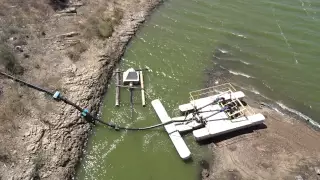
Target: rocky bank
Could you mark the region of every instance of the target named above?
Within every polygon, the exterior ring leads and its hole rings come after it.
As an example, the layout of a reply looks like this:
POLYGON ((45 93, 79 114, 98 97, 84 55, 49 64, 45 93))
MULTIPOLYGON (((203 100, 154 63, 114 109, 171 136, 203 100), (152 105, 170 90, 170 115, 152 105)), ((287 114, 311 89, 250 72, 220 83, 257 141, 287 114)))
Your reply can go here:
MULTIPOLYGON (((2 54, 9 54, 9 56, 2 56, 0 65, 1 71, 6 71, 30 82, 52 90, 58 89, 69 99, 82 107, 86 107, 95 114, 98 112, 100 103, 105 92, 114 68, 119 62, 129 41, 153 9, 160 4, 161 0, 91 0, 75 1, 55 0, 49 1, 43 0, 33 3, 22 1, 10 1, 2 0, 0 7, 0 22, 3 26, 0 29, 1 36, 2 54), (16 64, 11 69, 6 62, 13 58, 16 64)), ((0 124, 0 179, 71 179, 75 172, 75 168, 82 154, 83 149, 91 127, 74 108, 61 102, 56 102, 46 95, 19 85, 10 80, 0 77, 0 124)))

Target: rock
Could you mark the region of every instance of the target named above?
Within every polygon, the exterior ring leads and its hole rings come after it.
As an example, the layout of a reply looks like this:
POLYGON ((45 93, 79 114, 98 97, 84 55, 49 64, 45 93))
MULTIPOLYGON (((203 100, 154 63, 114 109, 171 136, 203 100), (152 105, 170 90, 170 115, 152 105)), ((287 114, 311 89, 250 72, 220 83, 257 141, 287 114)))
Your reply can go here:
POLYGON ((146 20, 143 18, 138 18, 137 21, 138 23, 142 23, 146 20))
POLYGON ((300 175, 296 176, 295 175, 295 180, 303 180, 302 176, 300 175))
POLYGON ((24 136, 26 137, 30 136, 31 132, 31 130, 27 132, 26 132, 24 136))
POLYGON ((121 42, 124 43, 128 42, 128 41, 130 38, 130 36, 121 36, 120 39, 121 42))
POLYGON ((41 177, 44 178, 50 177, 49 176, 53 173, 50 171, 46 172, 44 172, 41 177))
POLYGON ((18 38, 14 37, 10 37, 9 40, 12 41, 16 40, 18 38))
POLYGON ((210 175, 208 170, 207 169, 203 169, 202 174, 201 172, 203 178, 204 177, 209 177, 209 175, 210 175))
POLYGON ((318 174, 316 175, 320 175, 320 168, 318 167, 316 167, 314 168, 316 173, 318 174))
POLYGON ((15 46, 15 49, 20 52, 23 52, 23 50, 21 46, 15 46))
POLYGON ((128 36, 134 35, 135 33, 135 31, 134 30, 130 30, 126 32, 128 36))
POLYGON ((45 146, 50 143, 49 142, 49 141, 47 137, 46 137, 42 139, 42 144, 45 146))
POLYGON ((30 56, 30 55, 25 53, 23 56, 25 57, 23 58, 29 58, 30 56))
POLYGON ((59 160, 60 159, 56 156, 53 156, 51 159, 51 160, 56 166, 58 164, 59 160))
POLYGON ((39 129, 39 131, 38 129, 34 137, 33 138, 33 142, 36 143, 40 141, 44 135, 45 131, 43 129, 39 129))
POLYGON ((210 167, 210 163, 209 165, 208 161, 204 160, 200 160, 202 161, 199 161, 199 164, 202 169, 207 169, 207 171, 210 167))
POLYGON ((27 163, 27 165, 30 161, 31 160, 27 157, 26 159, 25 157, 25 163, 27 163))
POLYGON ((35 149, 35 145, 33 144, 31 144, 27 147, 27 151, 33 151, 35 149))

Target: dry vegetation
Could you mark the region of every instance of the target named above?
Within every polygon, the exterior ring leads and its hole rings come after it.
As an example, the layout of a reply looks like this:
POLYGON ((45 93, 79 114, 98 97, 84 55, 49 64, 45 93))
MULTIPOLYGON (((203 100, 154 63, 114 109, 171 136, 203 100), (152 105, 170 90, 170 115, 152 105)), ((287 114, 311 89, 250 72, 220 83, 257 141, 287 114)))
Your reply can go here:
MULTIPOLYGON (((55 10, 60 10, 66 7, 63 1, 44 0, 34 1, 15 0, 15 1, 0 0, 0 70, 18 77, 30 81, 28 76, 33 77, 31 72, 36 73, 42 71, 41 67, 45 67, 47 62, 42 59, 37 58, 37 53, 41 53, 42 47, 36 46, 39 39, 44 37, 44 31, 43 24, 55 10)), ((35 92, 1 76, 0 77, 0 155, 0 179, 8 179, 8 175, 17 167, 22 166, 18 169, 25 167, 21 160, 27 158, 28 150, 22 145, 27 142, 21 141, 21 134, 28 130, 28 125, 32 124, 36 125, 43 124, 47 121, 47 108, 50 103, 40 105, 38 102, 39 97, 35 97, 35 92), (10 168, 10 171, 2 171, 2 169, 10 168), (43 113, 38 113, 38 110, 43 110, 43 113), (41 120, 38 123, 37 119, 41 120)), ((43 159, 38 157, 42 150, 35 152, 35 156, 31 158, 34 165, 32 172, 29 172, 30 178, 35 180, 41 178, 39 172, 43 165, 43 159)), ((62 87, 61 83, 56 80, 46 81, 53 76, 48 71, 45 75, 38 76, 33 83, 37 84, 41 84, 41 82, 50 83, 50 88, 57 86, 62 87)), ((21 170, 20 174, 15 174, 16 177, 23 176, 21 170)), ((49 109, 53 112, 53 108, 49 109)))
POLYGON ((22 94, 19 93, 16 85, 13 85, 10 87, 5 91, 4 90, 3 96, 7 97, 11 97, 2 100, 1 104, 0 121, 2 125, 0 128, 0 132, 7 132, 11 130, 16 130, 17 126, 15 122, 13 121, 16 116, 23 115, 25 112, 27 115, 27 111, 23 104, 21 100, 22 94))
POLYGON ((50 0, 49 3, 52 7, 54 10, 61 10, 67 8, 69 3, 69 0, 50 0))
POLYGON ((70 46, 70 48, 66 51, 66 55, 74 62, 76 62, 80 60, 83 53, 87 51, 88 47, 84 42, 86 40, 91 40, 97 38, 104 40, 103 39, 109 38, 112 34, 114 30, 115 26, 117 26, 120 22, 123 17, 123 12, 120 8, 116 8, 107 6, 106 7, 100 8, 94 13, 85 21, 81 24, 80 22, 79 27, 79 29, 81 29, 80 37, 76 37, 72 39, 70 46))
POLYGON ((0 66, 4 67, 4 69, 5 69, 9 72, 16 75, 22 75, 24 71, 24 69, 21 65, 19 61, 14 53, 12 49, 9 48, 6 44, 2 43, 1 45, 0 43, 0 66))
POLYGON ((122 10, 118 8, 111 9, 100 8, 97 12, 87 19, 86 23, 85 23, 80 26, 84 29, 84 36, 89 39, 94 37, 107 38, 111 36, 114 30, 114 27, 119 23, 123 16, 123 12, 122 10))
POLYGON ((85 52, 86 50, 87 52, 88 46, 86 44, 80 41, 76 42, 67 52, 67 56, 74 62, 78 61, 80 58, 81 54, 85 52))

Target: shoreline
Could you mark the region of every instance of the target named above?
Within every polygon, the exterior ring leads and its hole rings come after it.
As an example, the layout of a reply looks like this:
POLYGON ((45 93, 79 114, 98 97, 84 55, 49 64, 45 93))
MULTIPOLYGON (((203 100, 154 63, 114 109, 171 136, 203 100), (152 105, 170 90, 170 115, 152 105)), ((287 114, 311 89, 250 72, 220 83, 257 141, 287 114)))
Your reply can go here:
MULTIPOLYGON (((316 170, 320 165, 318 150, 320 146, 315 143, 320 137, 320 130, 317 126, 313 126, 309 121, 289 109, 285 109, 275 102, 261 95, 236 85, 236 89, 244 91, 246 95, 244 99, 255 111, 261 113, 267 117, 264 126, 256 126, 234 132, 214 138, 207 143, 211 152, 212 159, 208 160, 209 167, 202 170, 201 174, 202 180, 227 179, 287 179, 293 179, 301 176, 304 179, 317 179, 319 175, 317 175, 316 170)), ((206 87, 214 86, 217 81, 221 84, 228 82, 232 83, 232 74, 225 69, 218 70, 214 67, 205 70, 207 79, 205 83, 206 87)))
MULTIPOLYGON (((253 103, 258 107, 263 106, 268 106, 274 110, 275 111, 285 114, 289 116, 297 119, 318 130, 320 130, 320 122, 317 122, 307 115, 306 115, 298 110, 290 108, 284 104, 278 101, 269 98, 265 96, 259 92, 258 91, 245 88, 234 82, 233 81, 231 77, 235 75, 227 69, 223 68, 217 66, 217 62, 214 62, 214 67, 212 67, 214 72, 210 72, 210 68, 206 70, 205 71, 206 76, 213 79, 218 79, 214 81, 218 81, 220 85, 229 81, 235 85, 237 89, 240 89, 248 93, 249 93, 253 103)), ((205 84, 207 84, 204 86, 208 87, 208 84, 215 85, 215 82, 209 81, 211 80, 206 80, 205 84)))
MULTIPOLYGON (((99 76, 103 78, 107 78, 107 81, 100 80, 100 88, 97 89, 104 89, 100 96, 96 98, 100 101, 96 104, 96 108, 95 113, 99 118, 101 111, 103 107, 103 102, 109 88, 110 81, 114 75, 113 71, 121 62, 123 56, 127 48, 130 43, 132 38, 134 38, 136 34, 139 30, 144 24, 151 16, 154 11, 162 5, 163 0, 153 0, 149 1, 147 0, 148 3, 146 3, 139 13, 142 13, 138 16, 133 12, 130 13, 129 17, 123 20, 124 22, 117 26, 114 33, 111 38, 118 38, 121 40, 115 43, 120 46, 121 51, 113 51, 118 55, 112 56, 109 55, 110 51, 109 48, 103 56, 103 58, 113 58, 117 60, 114 62, 113 67, 110 68, 109 65, 105 69, 101 71, 99 76), (107 76, 103 76, 103 74, 106 75, 107 76)), ((74 167, 75 171, 72 175, 74 179, 77 179, 77 172, 82 161, 83 155, 84 150, 80 154, 80 158, 74 167)), ((83 142, 84 144, 83 149, 87 149, 87 141, 89 140, 92 128, 90 128, 87 132, 86 130, 87 138, 83 142)), ((109 121, 108 119, 104 121, 109 121)), ((111 49, 111 51, 113 50, 115 49, 111 49)))

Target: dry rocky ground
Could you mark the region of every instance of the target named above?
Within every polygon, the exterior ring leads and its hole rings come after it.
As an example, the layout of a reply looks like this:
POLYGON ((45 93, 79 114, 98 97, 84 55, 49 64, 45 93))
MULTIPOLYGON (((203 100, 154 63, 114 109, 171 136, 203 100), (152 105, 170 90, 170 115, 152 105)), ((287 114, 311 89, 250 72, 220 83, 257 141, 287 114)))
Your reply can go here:
MULTIPOLYGON (((126 45, 134 34, 140 24, 145 21, 145 18, 161 0, 40 0, 36 1, 14 0, 0 0, 0 70, 51 90, 59 90, 72 101, 83 107, 88 107, 93 114, 97 112, 101 98, 104 93, 113 70, 123 53, 126 45)), ((75 174, 75 167, 81 155, 90 126, 87 122, 80 117, 80 113, 73 108, 60 102, 53 101, 51 97, 18 84, 1 76, 0 78, 0 179, 6 180, 21 179, 69 179, 75 174)))

